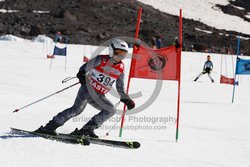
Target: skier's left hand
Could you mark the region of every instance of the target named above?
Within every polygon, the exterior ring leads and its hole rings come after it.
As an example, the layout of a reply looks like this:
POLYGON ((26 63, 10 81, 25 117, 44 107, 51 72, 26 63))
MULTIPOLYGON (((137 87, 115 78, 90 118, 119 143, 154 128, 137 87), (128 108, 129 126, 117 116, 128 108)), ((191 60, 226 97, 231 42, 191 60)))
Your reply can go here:
POLYGON ((85 78, 85 74, 83 72, 79 71, 77 74, 77 77, 82 85, 85 85, 86 81, 85 78))
POLYGON ((122 99, 119 101, 123 102, 127 107, 129 111, 130 110, 134 108, 135 108, 135 102, 131 99, 122 99))

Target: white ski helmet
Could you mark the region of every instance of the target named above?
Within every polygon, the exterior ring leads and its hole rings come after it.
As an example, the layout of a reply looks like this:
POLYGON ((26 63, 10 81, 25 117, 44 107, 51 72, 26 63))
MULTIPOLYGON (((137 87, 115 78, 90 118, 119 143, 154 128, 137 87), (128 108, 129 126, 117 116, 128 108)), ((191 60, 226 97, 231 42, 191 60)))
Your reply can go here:
POLYGON ((110 57, 113 57, 114 55, 115 50, 122 50, 128 52, 128 44, 124 41, 120 39, 113 39, 110 44, 109 47, 109 53, 110 57))

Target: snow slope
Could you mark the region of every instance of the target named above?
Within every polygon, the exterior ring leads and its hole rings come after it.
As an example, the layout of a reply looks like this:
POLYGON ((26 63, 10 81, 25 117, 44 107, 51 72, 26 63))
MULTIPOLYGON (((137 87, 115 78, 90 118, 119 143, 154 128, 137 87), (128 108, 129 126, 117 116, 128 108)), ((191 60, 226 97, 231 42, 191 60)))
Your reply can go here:
MULTIPOLYGON (((0 57, 0 98, 1 102, 0 123, 0 166, 9 167, 19 166, 36 167, 58 166, 62 167, 71 166, 90 166, 94 167, 105 166, 126 166, 149 167, 177 166, 190 167, 196 166, 209 167, 223 166, 230 167, 246 167, 250 165, 250 135, 249 131, 250 125, 249 119, 250 115, 249 95, 250 91, 250 80, 248 76, 240 77, 240 85, 236 89, 235 103, 231 105, 232 86, 219 84, 221 55, 211 55, 215 67, 212 75, 215 79, 215 84, 210 83, 208 77, 204 76, 197 82, 192 81, 201 70, 207 54, 183 52, 182 65, 181 106, 179 141, 175 142, 176 100, 177 94, 177 82, 171 81, 164 81, 160 94, 152 105, 140 113, 126 116, 125 128, 123 134, 123 139, 135 139, 141 142, 141 148, 136 150, 130 150, 94 145, 86 147, 61 143, 40 138, 21 138, 15 137, 7 139, 3 138, 10 133, 10 127, 14 127, 33 130, 46 123, 57 113, 72 105, 79 86, 74 87, 39 103, 22 110, 18 113, 12 113, 13 110, 57 91, 76 82, 76 80, 62 85, 61 80, 69 76, 75 76, 82 63, 82 55, 89 55, 94 50, 92 46, 68 45, 67 70, 64 72, 64 57, 57 57, 53 61, 51 70, 49 70, 50 60, 46 59, 46 54, 51 48, 46 43, 26 41, 0 41, 1 52, 0 57)), ((132 79, 130 93, 136 93, 140 92, 142 96, 135 99, 137 106, 142 105, 152 94, 156 82, 152 80, 132 79)), ((89 118, 98 112, 88 105, 84 112, 74 119, 68 121, 64 126, 59 128, 59 132, 71 132, 76 127, 80 127, 87 121, 83 118, 89 118)), ((96 133, 103 137, 121 116, 116 114, 114 118, 105 123, 96 133)), ((110 133, 109 138, 118 138, 119 122, 110 133)), ((228 68, 232 71, 230 59, 228 56, 228 68)), ((118 99, 108 95, 115 104, 118 99)), ((129 67, 129 59, 126 59, 126 66, 129 67)))
MULTIPOLYGON (((250 27, 250 23, 237 16, 234 16, 223 13, 220 9, 216 7, 216 4, 225 5, 229 4, 229 0, 158 0, 156 4, 156 0, 138 0, 141 2, 152 6, 155 8, 167 13, 174 15, 179 16, 179 9, 183 9, 183 17, 186 18, 191 19, 202 22, 203 23, 209 26, 214 27, 217 29, 222 29, 230 31, 234 31, 243 33, 248 34, 250 34, 250 29, 247 27, 250 27)), ((243 10, 245 9, 240 9, 243 10)))

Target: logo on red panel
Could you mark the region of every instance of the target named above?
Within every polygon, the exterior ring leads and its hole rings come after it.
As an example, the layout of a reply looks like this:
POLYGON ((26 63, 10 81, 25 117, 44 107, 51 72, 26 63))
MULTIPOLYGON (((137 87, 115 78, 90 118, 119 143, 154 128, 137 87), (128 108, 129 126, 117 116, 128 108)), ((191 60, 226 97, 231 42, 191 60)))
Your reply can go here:
POLYGON ((162 71, 165 67, 167 62, 167 58, 162 55, 158 54, 154 56, 153 56, 148 59, 148 64, 151 70, 156 71, 154 72, 162 71))

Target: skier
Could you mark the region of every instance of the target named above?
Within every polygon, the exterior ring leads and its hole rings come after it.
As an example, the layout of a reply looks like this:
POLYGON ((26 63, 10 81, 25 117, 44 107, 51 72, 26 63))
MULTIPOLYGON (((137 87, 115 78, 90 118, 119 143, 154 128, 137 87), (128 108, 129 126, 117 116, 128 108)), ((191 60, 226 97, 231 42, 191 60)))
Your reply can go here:
POLYGON ((109 92, 112 87, 112 85, 116 80, 116 88, 120 96, 120 101, 124 103, 130 111, 132 109, 136 106, 134 102, 124 91, 124 65, 122 61, 126 56, 128 52, 128 45, 125 41, 118 39, 113 39, 109 46, 109 55, 99 55, 89 61, 82 66, 77 74, 77 76, 81 84, 81 86, 79 90, 73 106, 61 112, 55 116, 45 125, 47 126, 42 126, 34 132, 44 133, 45 134, 57 135, 56 129, 61 126, 67 121, 71 118, 76 116, 82 113, 88 103, 97 109, 101 111, 92 117, 81 129, 76 129, 70 134, 76 135, 89 136, 87 137, 99 138, 93 131, 98 128, 107 120, 113 116, 116 112, 114 105, 106 98, 105 94, 109 92))
POLYGON ((207 73, 209 78, 210 78, 210 79, 213 84, 214 80, 210 75, 210 73, 213 69, 213 63, 212 63, 210 55, 208 55, 207 58, 207 60, 204 65, 203 70, 194 80, 195 81, 197 81, 198 80, 200 76, 207 73))
POLYGON ((58 31, 55 35, 55 40, 54 40, 57 44, 57 42, 61 43, 63 39, 63 37, 60 31, 58 31))

